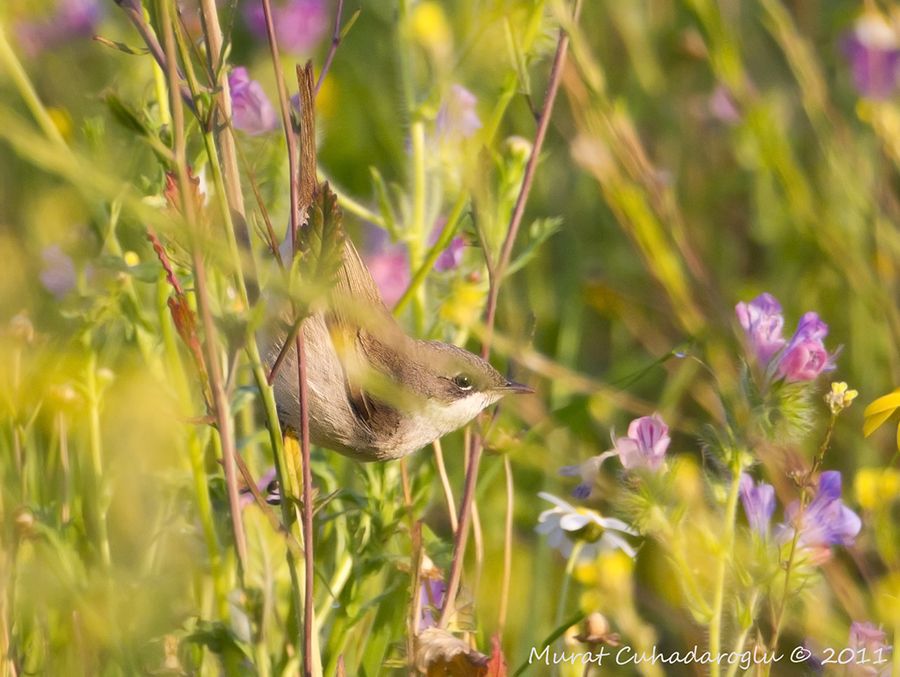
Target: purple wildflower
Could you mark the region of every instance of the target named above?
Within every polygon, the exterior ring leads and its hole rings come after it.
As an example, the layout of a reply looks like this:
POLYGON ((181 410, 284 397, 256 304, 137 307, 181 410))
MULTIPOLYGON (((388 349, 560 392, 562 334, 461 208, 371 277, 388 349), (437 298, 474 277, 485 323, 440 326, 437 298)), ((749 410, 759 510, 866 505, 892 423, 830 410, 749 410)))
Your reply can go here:
POLYGON ((886 632, 869 622, 862 622, 854 621, 851 625, 849 633, 848 646, 853 649, 854 663, 851 674, 858 675, 887 676, 891 675, 890 656, 891 648, 886 632), (867 661, 856 665, 856 660, 867 661))
POLYGON ((817 494, 807 507, 801 512, 799 501, 795 501, 789 505, 785 511, 786 522, 779 526, 778 538, 783 543, 793 538, 794 529, 799 529, 798 545, 815 550, 826 549, 834 545, 852 545, 861 528, 861 519, 842 502, 841 497, 841 474, 837 471, 828 471, 822 473, 819 479, 817 494))
POLYGON ((741 302, 737 304, 735 309, 739 322, 746 333, 752 348, 760 364, 766 366, 773 356, 784 347, 785 341, 781 335, 784 322, 781 306, 775 297, 768 293, 763 293, 748 303, 741 302))
POLYGON ((726 124, 731 125, 737 124, 741 119, 741 114, 736 101, 727 88, 722 85, 718 85, 713 91, 709 98, 707 103, 709 111, 712 117, 726 124))
POLYGON ((657 470, 663 462, 666 451, 670 443, 668 427, 658 414, 637 418, 631 422, 628 429, 628 436, 615 439, 614 444, 615 449, 618 453, 623 466, 627 469, 642 467, 652 470, 657 470))
MULTIPOLYGON (((279 505, 281 501, 281 495, 280 488, 277 481, 277 474, 275 468, 271 468, 258 479, 257 484, 257 489, 263 496, 269 505, 279 505)), ((241 507, 249 506, 255 502, 253 495, 249 488, 245 487, 240 490, 240 503, 241 507)))
POLYGON ((896 87, 900 68, 900 52, 896 33, 893 28, 880 14, 863 14, 855 23, 852 31, 843 41, 843 50, 850 63, 854 84, 857 90, 862 96, 874 99, 885 99, 892 95, 896 87))
POLYGON ((59 300, 76 287, 77 281, 76 269, 73 260, 63 251, 59 245, 54 244, 47 247, 41 252, 43 266, 39 278, 43 286, 59 300))
POLYGON ((46 50, 50 50, 70 41, 91 36, 100 20, 102 12, 98 0, 59 0, 53 13, 41 20, 18 23, 16 30, 19 41, 26 54, 35 56, 46 50))
POLYGON ((747 474, 743 473, 740 479, 740 496, 747 519, 751 529, 764 537, 768 536, 770 525, 770 521, 775 508, 775 498, 773 486, 763 482, 755 484, 753 479, 747 474))
POLYGON ((403 247, 397 246, 387 247, 377 253, 367 257, 366 262, 385 303, 389 307, 394 306, 404 293, 411 280, 407 253, 403 247))
POLYGON ((828 326, 820 320, 816 312, 807 312, 800 321, 798 328, 781 357, 778 364, 778 374, 790 382, 795 381, 810 381, 818 377, 821 372, 834 370, 833 356, 828 354, 822 341, 828 332, 828 326))
MULTIPOLYGON (((454 236, 449 243, 436 260, 434 265, 434 269, 439 272, 443 272, 457 268, 461 264, 465 242, 464 238, 460 236, 454 236)), ((429 239, 429 245, 435 244, 440 237, 446 225, 446 218, 442 217, 436 221, 429 239)))
POLYGON ((423 577, 420 594, 421 602, 421 613, 419 625, 420 630, 422 630, 436 626, 435 612, 439 611, 443 607, 446 590, 446 585, 441 578, 433 578, 423 577))
POLYGON ((464 138, 468 138, 474 135, 482 126, 476 110, 477 99, 474 94, 461 85, 455 83, 451 88, 450 92, 439 112, 436 119, 436 126, 438 134, 445 137, 452 136, 458 136, 464 138))
POLYGON ((277 117, 270 101, 259 83, 250 79, 246 67, 235 67, 229 75, 229 86, 231 91, 232 111, 232 120, 234 127, 251 135, 258 135, 274 130, 278 124, 277 117))
POLYGON ((563 466, 558 471, 561 476, 572 477, 580 477, 581 481, 572 491, 572 496, 579 499, 587 499, 591 493, 603 463, 607 458, 617 455, 617 451, 613 450, 592 457, 578 465, 563 466))
MULTIPOLYGON (((323 0, 286 0, 272 5, 272 17, 276 37, 280 48, 292 53, 309 53, 314 49, 329 28, 329 19, 326 4, 323 0)), ((247 2, 244 9, 244 18, 249 29, 259 40, 267 40, 265 16, 260 2, 247 2)))

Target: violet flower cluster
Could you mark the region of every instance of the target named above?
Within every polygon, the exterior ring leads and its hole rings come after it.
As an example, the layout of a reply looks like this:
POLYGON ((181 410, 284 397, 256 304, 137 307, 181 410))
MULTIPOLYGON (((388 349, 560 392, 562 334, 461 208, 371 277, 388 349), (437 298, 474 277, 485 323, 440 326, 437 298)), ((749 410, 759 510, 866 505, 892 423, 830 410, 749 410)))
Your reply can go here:
MULTIPOLYGON (((585 560, 594 559, 601 551, 617 549, 634 558, 637 552, 622 535, 634 536, 638 533, 622 520, 604 517, 592 509, 578 508, 546 492, 540 492, 538 496, 552 503, 557 507, 541 513, 536 531, 548 537, 548 543, 568 558, 572 553, 575 542, 579 542, 582 548, 579 557, 585 560)), ((617 455, 626 470, 642 469, 657 472, 662 466, 670 441, 668 427, 658 414, 636 418, 630 423, 627 436, 613 438, 613 449, 591 458, 579 465, 560 468, 560 474, 567 476, 579 476, 582 480, 572 493, 577 499, 589 498, 603 462, 607 459, 617 455)))
POLYGON ((875 13, 866 13, 858 18, 849 34, 845 37, 842 47, 851 69, 854 85, 859 93, 864 97, 875 100, 883 100, 895 94, 900 73, 900 46, 896 30, 882 15, 875 13))
MULTIPOLYGON (((806 507, 802 508, 799 501, 794 501, 787 506, 784 512, 784 522, 777 526, 774 533, 776 542, 783 544, 791 541, 798 529, 797 546, 810 552, 814 561, 827 559, 830 547, 837 545, 852 546, 861 528, 861 520, 841 499, 842 479, 839 471, 825 471, 820 476, 816 494, 806 507)), ((773 486, 763 482, 756 484, 749 475, 743 474, 740 481, 740 496, 746 517, 751 529, 765 539, 769 537, 771 519, 775 509, 776 500, 773 486)))
POLYGON ((663 464, 667 450, 671 441, 668 426, 657 413, 632 420, 628 428, 628 435, 621 437, 611 436, 613 448, 578 465, 564 466, 558 472, 564 476, 580 477, 582 481, 575 488, 572 493, 574 497, 582 499, 589 497, 603 463, 608 459, 617 456, 625 470, 642 470, 658 471, 663 464))
MULTIPOLYGON (((272 3, 272 18, 276 38, 281 49, 293 53, 306 54, 314 49, 329 29, 329 21, 327 3, 322 0, 286 0, 272 3)), ((246 24, 252 34, 259 40, 267 40, 266 22, 264 12, 260 2, 245 2, 243 11, 246 24)))
POLYGON ((15 27, 18 40, 27 55, 35 56, 47 50, 51 50, 71 41, 90 38, 94 32, 102 17, 102 10, 99 0, 59 0, 56 4, 53 12, 45 18, 19 22, 15 27))
POLYGON ((738 320, 746 335, 755 358, 766 374, 790 382, 814 381, 822 372, 834 370, 835 353, 829 354, 824 345, 824 339, 828 333, 828 327, 815 312, 808 312, 803 315, 793 336, 789 341, 782 337, 784 322, 781 306, 777 299, 769 293, 763 293, 748 303, 738 303, 735 309, 738 320))
POLYGON ((243 67, 235 67, 228 76, 232 107, 232 123, 234 127, 251 135, 259 135, 278 129, 278 119, 271 102, 259 82, 250 79, 247 69, 243 67))

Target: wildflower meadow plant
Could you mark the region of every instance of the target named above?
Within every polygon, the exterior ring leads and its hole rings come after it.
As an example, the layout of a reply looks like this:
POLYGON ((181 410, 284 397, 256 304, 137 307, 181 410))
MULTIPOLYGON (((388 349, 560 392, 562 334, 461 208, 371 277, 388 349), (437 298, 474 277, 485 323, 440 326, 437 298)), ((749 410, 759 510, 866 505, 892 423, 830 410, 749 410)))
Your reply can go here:
MULTIPOLYGON (((836 421, 857 395, 844 383, 833 383, 815 411, 811 394, 819 389, 818 376, 836 368, 835 354, 829 354, 823 343, 829 329, 814 311, 804 314, 790 340, 783 337, 784 319, 780 302, 770 294, 764 294, 736 305, 736 314, 758 374, 755 386, 744 389, 737 400, 722 399, 721 407, 730 414, 719 431, 712 425, 702 439, 703 451, 713 464, 700 495, 681 486, 686 461, 667 453, 671 442, 669 428, 658 414, 632 420, 626 437, 613 438, 614 448, 577 466, 563 467, 561 474, 583 479, 573 493, 577 499, 604 498, 594 487, 608 485, 601 479, 605 460, 618 456, 623 468, 624 487, 611 502, 636 531, 625 532, 656 542, 669 556, 669 564, 681 585, 687 605, 696 619, 709 629, 709 656, 721 653, 727 627, 737 627, 738 654, 751 632, 757 633, 757 643, 777 653, 787 611, 833 553, 834 548, 853 548, 864 525, 858 514, 844 503, 841 472, 824 469, 836 421), (812 421, 828 413, 824 439, 808 466, 802 472, 782 466, 780 473, 800 494, 785 505, 781 523, 771 525, 778 508, 775 485, 764 480, 755 481, 748 472, 756 465, 778 463, 765 455, 768 445, 796 421, 804 422, 789 440, 815 433, 812 421), (737 519, 738 500, 742 505, 748 528, 745 532, 737 519), (759 407, 760 396, 770 398, 767 407, 759 407), (784 420, 782 426, 769 425, 776 416, 784 420), (714 563, 700 574, 699 563, 714 563), (793 396, 771 395, 787 389, 793 396), (749 548, 744 562, 737 553, 749 548), (767 420, 761 425, 752 419, 761 416, 767 420), (741 411, 743 427, 736 426, 741 411)), ((547 534, 549 544, 571 557, 583 528, 592 522, 591 509, 575 507, 547 494, 539 494, 558 506, 541 514, 538 531, 547 534)), ((600 552, 596 549, 576 551, 579 558, 596 559, 600 552)), ((711 673, 720 674, 722 669, 712 666, 711 673)))

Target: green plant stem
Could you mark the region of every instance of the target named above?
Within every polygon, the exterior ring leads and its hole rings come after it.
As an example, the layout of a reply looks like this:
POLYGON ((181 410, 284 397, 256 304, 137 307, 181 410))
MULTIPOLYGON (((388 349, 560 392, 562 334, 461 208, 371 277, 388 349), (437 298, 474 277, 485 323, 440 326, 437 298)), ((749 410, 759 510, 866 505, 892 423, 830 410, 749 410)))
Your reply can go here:
MULTIPOLYGON (((421 267, 424 257, 425 244, 428 234, 425 222, 427 180, 425 160, 425 126, 423 120, 417 120, 411 125, 412 155, 412 208, 411 219, 407 230, 410 270, 413 274, 421 267)), ((413 316, 416 331, 420 334, 424 332, 426 300, 425 286, 420 284, 414 290, 413 316)), ((414 110, 410 110, 410 114, 415 115, 414 110)), ((414 101, 409 104, 414 107, 414 101)))
MULTIPOLYGON (((221 29, 216 2, 212 0, 199 0, 203 20, 204 34, 207 45, 207 56, 211 79, 218 94, 216 98, 217 107, 222 119, 214 127, 220 130, 217 135, 224 167, 224 173, 219 165, 214 165, 224 176, 227 187, 226 193, 230 207, 245 218, 245 207, 240 182, 238 163, 233 127, 227 123, 232 117, 230 86, 226 71, 224 59, 225 55, 223 34, 221 29)), ((230 228, 233 237, 235 232, 230 228)))
MULTIPOLYGON (((563 624, 563 619, 569 595, 569 591, 573 572, 578 561, 583 545, 583 541, 576 541, 573 545, 572 550, 567 560, 565 569, 554 621, 554 627, 559 627, 563 624)), ((554 669, 556 674, 558 674, 558 667, 554 669)))
MULTIPOLYGON (((749 633, 753 626, 752 620, 751 623, 742 629, 735 643, 732 653, 738 655, 742 653, 749 633)), ((734 677, 741 664, 737 661, 731 663, 726 673, 726 677, 734 677)), ((755 589, 752 594, 749 606, 752 618, 759 594, 759 590, 755 589)))
POLYGON ((410 283, 394 307, 393 311, 395 315, 399 314, 418 293, 418 289, 423 286, 424 281, 432 270, 436 261, 447 247, 458 231, 459 225, 465 208, 468 203, 468 195, 462 192, 452 208, 445 225, 438 239, 429 250, 421 264, 417 268, 410 283))
POLYGON ((733 550, 735 530, 735 524, 740 482, 740 468, 738 464, 733 464, 732 472, 733 476, 726 504, 724 520, 724 529, 721 544, 721 551, 716 566, 712 615, 709 628, 709 650, 714 662, 710 666, 710 677, 718 677, 721 673, 721 667, 717 659, 720 651, 723 609, 728 562, 733 550))
POLYGON ((89 457, 91 477, 91 493, 93 497, 92 524, 103 566, 107 568, 111 567, 111 556, 106 517, 106 492, 104 488, 103 475, 102 446, 100 415, 100 396, 97 380, 97 359, 96 354, 92 349, 88 358, 86 378, 86 393, 89 412, 89 444, 90 452, 89 457))
POLYGON ((185 217, 191 241, 191 253, 194 272, 195 291, 199 313, 204 333, 204 346, 218 434, 221 440, 223 464, 232 523, 232 527, 241 576, 244 572, 247 559, 246 537, 243 527, 236 473, 234 432, 229 400, 225 391, 218 347, 217 331, 212 314, 206 271, 197 231, 199 222, 187 165, 183 102, 179 93, 179 79, 176 64, 176 41, 172 18, 174 0, 160 0, 161 18, 173 124, 173 147, 182 213, 185 217))
POLYGON ((345 211, 373 224, 383 229, 387 228, 382 216, 371 210, 335 186, 337 185, 321 172, 319 172, 323 179, 328 182, 331 189, 336 196, 340 205, 345 211))
POLYGON ((443 457, 442 446, 439 439, 433 442, 433 446, 435 459, 435 464, 445 498, 449 520, 451 525, 451 530, 455 534, 458 528, 458 522, 456 506, 452 490, 443 457))
MULTIPOLYGON (((208 479, 205 468, 203 444, 197 430, 192 427, 187 429, 187 446, 198 513, 207 549, 217 602, 217 610, 223 620, 230 618, 227 597, 229 587, 227 577, 223 569, 221 547, 216 530, 215 519, 208 489, 208 479)), ((176 395, 183 411, 190 411, 193 405, 188 384, 178 350, 169 310, 167 304, 169 289, 164 272, 161 271, 157 285, 157 309, 163 340, 167 372, 171 378, 176 395)))
POLYGON ((23 100, 45 135, 58 146, 68 149, 64 139, 37 94, 25 70, 8 41, 2 21, 0 23, 0 63, 11 77, 23 100))
MULTIPOLYGON (((832 414, 825 436, 812 465, 800 481, 801 486, 800 505, 794 521, 794 530, 787 561, 785 565, 784 587, 773 622, 773 633, 770 643, 771 650, 775 652, 779 641, 790 588, 790 579, 793 573, 804 514, 810 500, 809 485, 812 478, 821 466, 830 443, 836 420, 836 415, 832 414)), ((770 664, 767 663, 764 669, 767 676, 770 670, 770 664)))
MULTIPOLYGON (((562 74, 569 42, 568 34, 560 28, 554 60, 539 122, 525 174, 507 232, 500 260, 497 266, 487 265, 490 272, 489 294, 485 315, 485 334, 482 344, 482 357, 487 358, 490 353, 496 315, 496 305, 504 270, 508 264, 530 191, 537 163, 552 113, 562 74)), ((446 602, 439 623, 440 627, 445 627, 454 609, 455 599, 460 583, 463 563, 482 449, 481 437, 470 435, 467 427, 466 432, 466 448, 468 463, 460 509, 459 526, 454 542, 454 553, 445 595, 446 602)), ((573 17, 577 20, 581 6, 581 0, 576 0, 573 10, 573 17)))
POLYGON ((498 627, 497 634, 502 639, 506 624, 509 598, 509 592, 511 579, 514 503, 514 483, 510 458, 507 452, 503 457, 506 492, 506 508, 505 515, 503 573, 500 594, 500 606, 498 614, 498 627))
POLYGON ((111 573, 112 566, 107 519, 107 501, 108 493, 103 474, 103 461, 102 432, 100 416, 101 396, 100 388, 97 380, 98 372, 97 353, 90 349, 87 362, 85 392, 89 413, 89 483, 88 494, 91 498, 87 521, 100 556, 100 565, 107 574, 103 583, 103 599, 99 605, 105 622, 109 624, 111 629, 111 642, 116 656, 128 673, 131 660, 123 645, 121 629, 117 626, 113 601, 115 586, 111 573))

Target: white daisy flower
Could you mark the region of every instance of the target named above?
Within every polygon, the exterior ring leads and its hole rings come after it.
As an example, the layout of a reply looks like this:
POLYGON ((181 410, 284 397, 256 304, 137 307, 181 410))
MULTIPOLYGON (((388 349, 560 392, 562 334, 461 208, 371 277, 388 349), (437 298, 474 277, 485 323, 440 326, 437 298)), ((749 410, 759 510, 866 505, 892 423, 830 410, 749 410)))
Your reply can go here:
POLYGON ((594 510, 575 507, 563 500, 546 492, 539 492, 539 497, 553 504, 554 508, 545 511, 540 514, 536 531, 547 536, 548 544, 559 551, 567 558, 571 556, 575 543, 580 541, 581 549, 578 560, 593 560, 603 551, 619 549, 632 558, 636 556, 636 550, 622 535, 635 536, 639 534, 622 520, 604 517, 594 510))

